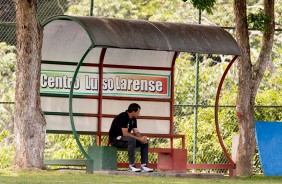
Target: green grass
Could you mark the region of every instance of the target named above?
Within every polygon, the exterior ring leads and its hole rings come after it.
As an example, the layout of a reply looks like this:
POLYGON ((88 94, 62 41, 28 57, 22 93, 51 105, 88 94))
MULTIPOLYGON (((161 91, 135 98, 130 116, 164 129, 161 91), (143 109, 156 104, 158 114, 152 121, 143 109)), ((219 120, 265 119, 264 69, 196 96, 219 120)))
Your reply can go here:
POLYGON ((4 172, 0 173, 0 184, 116 184, 114 183, 124 184, 128 183, 132 184, 136 184, 140 183, 145 184, 186 184, 184 183, 193 184, 205 184, 203 183, 212 184, 266 184, 264 183, 271 184, 282 183, 282 177, 268 177, 258 176, 238 178, 210 179, 181 178, 170 177, 172 178, 164 177, 136 176, 107 175, 79 173, 75 172, 68 172, 46 171, 42 171, 38 172, 21 172, 17 173, 13 172, 4 172))

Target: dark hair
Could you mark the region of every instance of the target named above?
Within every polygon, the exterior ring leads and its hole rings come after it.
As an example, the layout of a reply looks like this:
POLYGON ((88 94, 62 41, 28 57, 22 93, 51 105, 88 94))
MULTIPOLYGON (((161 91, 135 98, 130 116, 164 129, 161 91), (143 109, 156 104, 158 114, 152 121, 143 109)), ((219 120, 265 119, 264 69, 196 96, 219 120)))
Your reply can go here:
POLYGON ((130 113, 132 112, 136 112, 140 109, 141 109, 140 105, 136 104, 138 103, 133 103, 131 104, 130 104, 127 111, 130 113))

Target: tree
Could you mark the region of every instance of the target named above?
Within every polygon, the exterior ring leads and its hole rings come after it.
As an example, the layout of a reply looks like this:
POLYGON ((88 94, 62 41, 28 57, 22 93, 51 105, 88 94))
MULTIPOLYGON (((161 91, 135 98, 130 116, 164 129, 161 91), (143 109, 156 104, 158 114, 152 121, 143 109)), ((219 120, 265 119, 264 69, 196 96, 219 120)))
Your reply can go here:
POLYGON ((251 61, 247 15, 247 8, 246 1, 238 0, 234 0, 234 15, 235 13, 236 35, 237 41, 241 49, 243 55, 238 60, 239 79, 238 94, 236 106, 236 112, 239 129, 239 141, 237 159, 237 167, 236 171, 239 176, 252 174, 253 158, 256 146, 255 141, 254 118, 254 108, 256 95, 268 63, 271 62, 270 59, 273 43, 274 31, 275 24, 274 17, 274 0, 264 0, 264 12, 263 16, 264 17, 262 24, 263 35, 259 57, 255 63, 251 61), (269 21, 264 21, 268 19, 269 21))
POLYGON ((15 136, 15 152, 14 165, 16 169, 39 168, 40 170, 43 166, 43 162, 45 138, 45 130, 46 124, 40 105, 40 96, 39 92, 41 61, 41 51, 43 34, 42 33, 42 29, 37 17, 36 10, 36 0, 14 0, 14 2, 16 13, 16 26, 17 48, 16 79, 15 106, 15 118, 14 122, 15 136))

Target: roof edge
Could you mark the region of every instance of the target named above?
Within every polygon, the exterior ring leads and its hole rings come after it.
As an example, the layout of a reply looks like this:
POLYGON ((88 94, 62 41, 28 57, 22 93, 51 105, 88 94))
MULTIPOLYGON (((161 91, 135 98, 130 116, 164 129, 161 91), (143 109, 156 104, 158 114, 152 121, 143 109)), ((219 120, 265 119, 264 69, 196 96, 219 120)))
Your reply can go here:
POLYGON ((95 44, 93 40, 91 32, 88 28, 84 23, 84 22, 79 19, 75 16, 63 15, 55 15, 57 16, 53 16, 42 22, 42 24, 43 30, 45 26, 51 22, 55 20, 70 20, 75 22, 81 26, 86 32, 89 37, 90 41, 91 41, 91 45, 90 47, 94 48, 95 46, 95 44))

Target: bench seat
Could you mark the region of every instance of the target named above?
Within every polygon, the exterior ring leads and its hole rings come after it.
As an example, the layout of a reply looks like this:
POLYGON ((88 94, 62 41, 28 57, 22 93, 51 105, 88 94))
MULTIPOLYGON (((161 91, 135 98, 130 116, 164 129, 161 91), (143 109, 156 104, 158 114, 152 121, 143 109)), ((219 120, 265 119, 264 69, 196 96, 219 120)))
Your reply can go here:
MULTIPOLYGON (((117 163, 117 151, 127 151, 127 148, 119 148, 111 146, 89 146, 88 152, 90 157, 94 159, 94 164, 91 165, 90 160, 78 159, 62 159, 58 160, 48 159, 44 160, 44 165, 59 166, 86 166, 86 171, 92 172, 95 170, 117 170, 117 168, 127 168, 129 164, 127 163, 117 163)), ((178 149, 164 148, 149 148, 149 152, 154 153, 158 153, 158 160, 157 164, 149 163, 148 166, 157 169, 157 171, 163 171, 182 172, 186 172, 186 166, 187 150, 182 148, 178 149)), ((140 151, 140 148, 136 148, 136 151, 140 151)), ((135 164, 139 167, 140 163, 135 164)))

